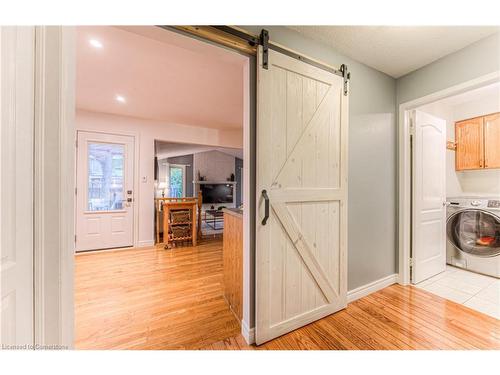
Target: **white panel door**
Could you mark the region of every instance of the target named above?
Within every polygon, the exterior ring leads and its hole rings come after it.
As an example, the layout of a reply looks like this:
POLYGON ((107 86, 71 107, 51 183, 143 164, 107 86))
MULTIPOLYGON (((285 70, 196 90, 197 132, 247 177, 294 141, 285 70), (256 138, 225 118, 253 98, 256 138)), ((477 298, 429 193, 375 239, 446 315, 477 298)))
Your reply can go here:
POLYGON ((134 174, 134 138, 129 136, 107 134, 103 133, 78 132, 77 165, 77 227, 76 250, 80 251, 133 246, 134 174))
POLYGON ((446 262, 446 180, 446 121, 423 112, 415 111, 413 115, 414 129, 413 176, 413 233, 412 256, 413 260, 412 273, 412 282, 417 283, 433 276, 445 270, 446 262))
POLYGON ((29 345, 34 343, 33 314, 33 208, 34 102, 34 27, 0 27, 0 69, 1 73, 0 112, 0 256, 1 275, 0 286, 1 293, 0 306, 0 344, 7 348, 11 345, 29 345))
POLYGON ((347 301, 347 122, 347 96, 343 96, 343 79, 339 76, 272 50, 269 51, 269 70, 262 69, 262 50, 259 49, 257 92, 257 192, 256 257, 256 343, 260 344, 346 307, 347 301), (266 203, 262 193, 265 189, 269 198, 269 219, 263 224, 266 203))

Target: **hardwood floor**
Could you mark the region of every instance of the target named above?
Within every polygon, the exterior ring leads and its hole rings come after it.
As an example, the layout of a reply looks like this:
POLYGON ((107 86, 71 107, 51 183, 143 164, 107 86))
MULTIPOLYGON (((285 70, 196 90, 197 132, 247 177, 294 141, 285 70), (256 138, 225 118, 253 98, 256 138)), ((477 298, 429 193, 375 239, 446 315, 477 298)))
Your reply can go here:
POLYGON ((196 247, 179 247, 168 251, 161 248, 138 249, 79 254, 75 261, 75 303, 76 337, 75 345, 77 349, 196 349, 239 334, 240 330, 239 324, 223 298, 222 253, 222 240, 212 240, 202 242, 196 247))
POLYGON ((411 286, 394 285, 349 304, 346 309, 257 347, 247 345, 241 336, 226 339, 202 348, 216 350, 222 349, 243 350, 252 349, 285 350, 310 349, 314 350, 357 349, 379 350, 424 349, 500 349, 500 321, 456 303, 444 299, 411 286))
POLYGON ((349 304, 348 308, 258 347, 247 345, 239 333, 240 329, 237 321, 223 298, 222 253, 222 241, 204 241, 197 247, 176 248, 168 251, 161 248, 141 249, 82 254, 76 256, 75 304, 76 324, 76 349, 265 349, 270 350, 301 349, 500 349, 500 321, 417 288, 394 285, 349 304))

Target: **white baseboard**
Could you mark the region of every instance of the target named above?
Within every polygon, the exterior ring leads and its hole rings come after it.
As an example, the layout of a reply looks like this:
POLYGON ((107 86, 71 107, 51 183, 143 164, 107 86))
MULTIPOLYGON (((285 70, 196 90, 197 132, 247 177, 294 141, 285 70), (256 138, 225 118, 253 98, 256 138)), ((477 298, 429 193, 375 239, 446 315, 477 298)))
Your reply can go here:
POLYGON ((393 284, 397 283, 398 279, 398 274, 393 274, 380 279, 359 287, 355 289, 348 291, 347 295, 347 299, 348 303, 352 302, 363 297, 380 290, 384 288, 393 284))
POLYGON ((152 240, 145 240, 143 241, 138 241, 136 247, 150 247, 154 246, 154 241, 152 240))
POLYGON ((403 279, 402 275, 400 274, 398 274, 397 279, 397 283, 401 285, 410 285, 410 282, 405 282, 403 279))
POLYGON ((255 328, 250 328, 246 322, 242 320, 241 325, 241 333, 248 345, 254 344, 255 342, 255 328))

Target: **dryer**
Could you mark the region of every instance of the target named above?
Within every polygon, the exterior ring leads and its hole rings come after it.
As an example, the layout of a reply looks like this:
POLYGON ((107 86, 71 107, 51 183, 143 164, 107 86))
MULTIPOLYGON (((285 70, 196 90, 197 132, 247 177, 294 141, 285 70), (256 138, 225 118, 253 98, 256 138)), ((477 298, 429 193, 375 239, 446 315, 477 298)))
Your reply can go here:
POLYGON ((458 198, 447 198, 447 223, 446 227, 447 245, 447 260, 448 264, 495 277, 500 278, 500 198, 483 198, 462 197, 458 198))

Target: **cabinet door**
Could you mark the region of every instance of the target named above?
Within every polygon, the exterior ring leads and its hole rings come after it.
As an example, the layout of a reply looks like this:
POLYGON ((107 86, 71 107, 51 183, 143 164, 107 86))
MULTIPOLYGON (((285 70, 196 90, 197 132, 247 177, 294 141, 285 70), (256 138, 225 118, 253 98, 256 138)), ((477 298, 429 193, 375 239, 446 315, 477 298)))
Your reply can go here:
POLYGON ((483 148, 483 117, 476 118, 462 121, 455 123, 455 139, 457 144, 456 155, 456 170, 460 170, 479 169, 484 167, 483 158, 484 153, 483 148))
POLYGON ((492 115, 486 116, 484 118, 484 136, 485 158, 485 168, 500 168, 500 112, 492 115))

